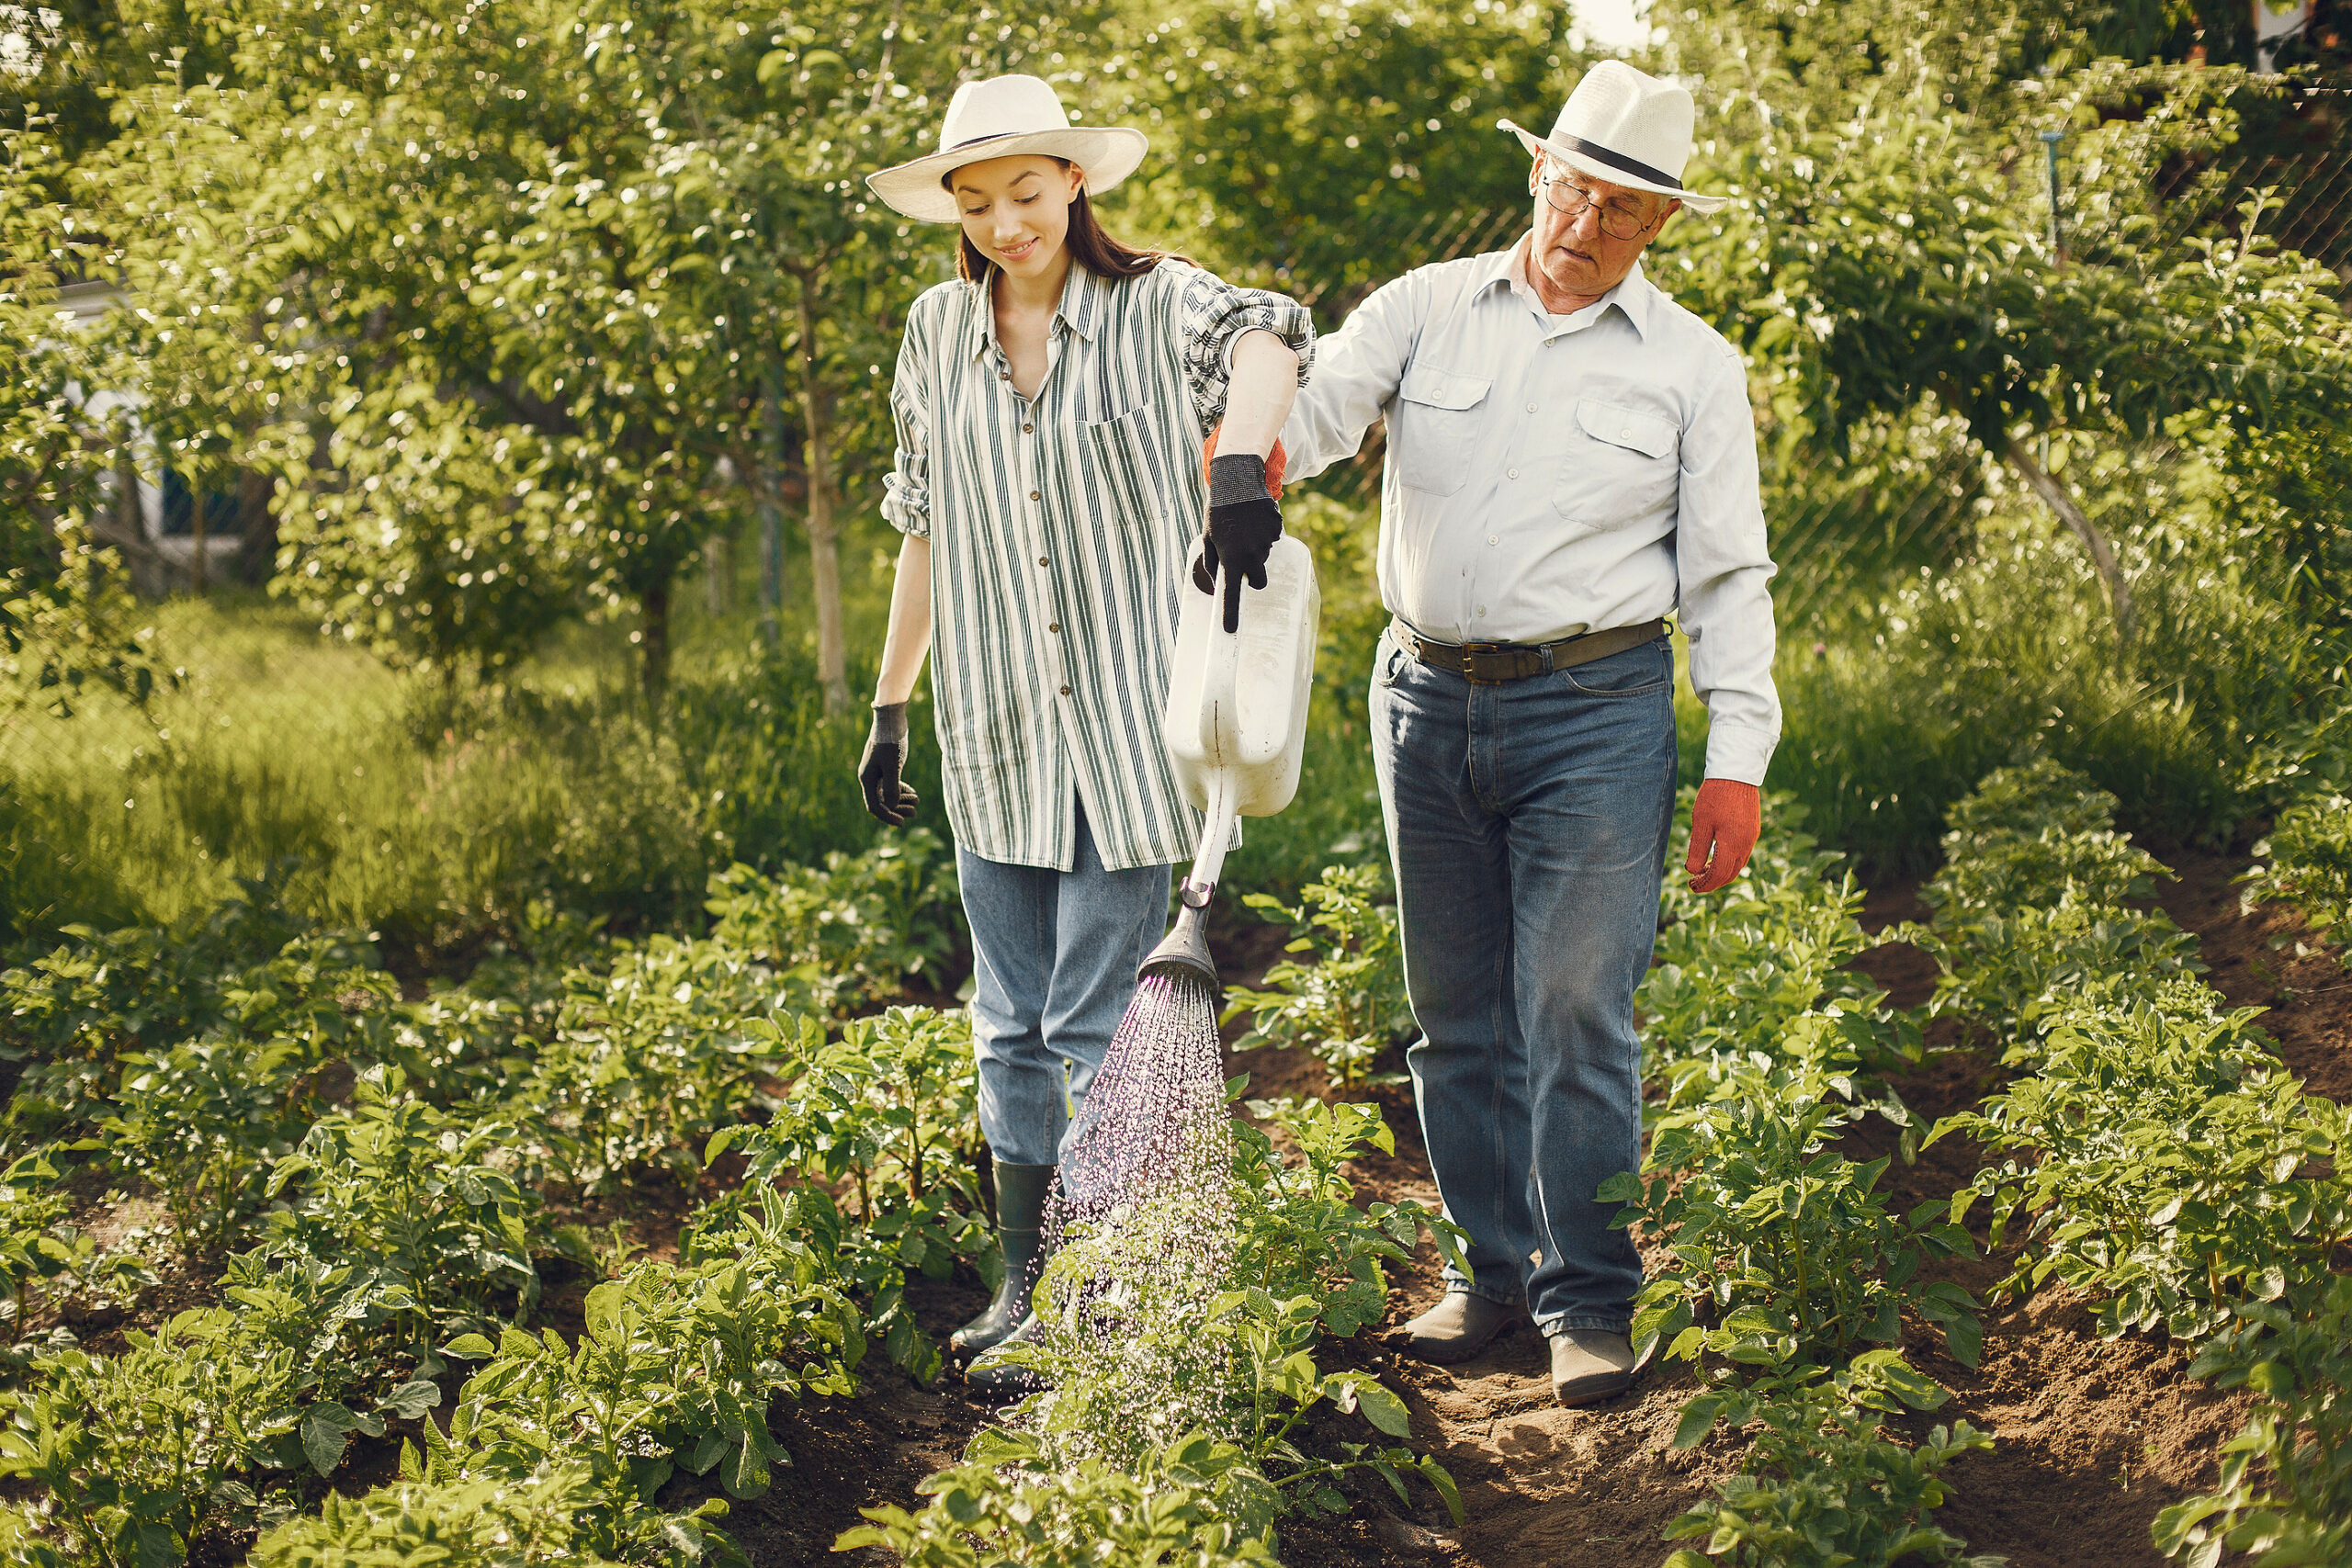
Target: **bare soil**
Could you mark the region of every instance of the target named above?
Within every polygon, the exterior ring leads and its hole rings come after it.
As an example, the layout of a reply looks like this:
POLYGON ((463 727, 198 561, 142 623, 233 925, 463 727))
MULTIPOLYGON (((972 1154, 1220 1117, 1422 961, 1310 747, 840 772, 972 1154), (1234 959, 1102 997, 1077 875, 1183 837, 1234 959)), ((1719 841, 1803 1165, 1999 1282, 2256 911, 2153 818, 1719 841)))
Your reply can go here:
MULTIPOLYGON (((1412 1408, 1415 1435, 1458 1479, 1469 1518, 1457 1529, 1426 1495, 1406 1510, 1386 1491, 1361 1493, 1351 1518, 1285 1528, 1282 1555, 1295 1568, 1440 1563, 1473 1568, 1574 1562, 1581 1568, 1655 1568, 1667 1553, 1664 1527, 1736 1468, 1739 1446, 1721 1432, 1694 1451, 1669 1447, 1679 1410, 1694 1388, 1686 1373, 1650 1371, 1625 1396, 1589 1411, 1563 1411, 1552 1401, 1544 1342, 1523 1324, 1471 1363, 1444 1369, 1397 1358, 1383 1337, 1438 1297, 1437 1256, 1425 1243, 1411 1268, 1394 1278, 1387 1324, 1333 1353, 1383 1375, 1412 1408)), ((2161 1507, 2213 1482, 2219 1447, 2244 1423, 2244 1403, 2187 1379, 2188 1353, 2157 1337, 2101 1339, 2087 1304, 2054 1287, 1988 1314, 1982 1364, 1965 1369, 1944 1353, 1936 1331, 1912 1325, 1905 1350, 1955 1394, 1929 1421, 1965 1420, 1995 1436, 1995 1450, 1961 1459, 1946 1474, 1954 1495, 1936 1517, 1976 1551, 2006 1556, 2018 1568, 2159 1568, 2148 1528, 2161 1507)), ((798 1462, 767 1500, 740 1507, 730 1524, 761 1568, 824 1562, 832 1531, 855 1521, 855 1507, 888 1499, 912 1505, 919 1475, 950 1461, 989 1412, 961 1396, 953 1373, 929 1393, 885 1372, 858 1401, 809 1406, 784 1434, 798 1462)), ((2284 1058, 2313 1092, 2352 1097, 2352 971, 2280 907, 2240 908, 2241 857, 2174 851, 2177 876, 2157 901, 2200 942, 2209 980, 2234 1004, 2259 1007, 2284 1058)), ((1903 1164, 1893 1127, 1874 1118, 1850 1130, 1846 1147, 1857 1159, 1895 1154, 1885 1181, 1899 1208, 1948 1195, 1972 1179, 1984 1156, 1962 1138, 1946 1138, 1903 1164)), ((1929 1122, 1973 1104, 2000 1081, 1998 1066, 1944 1024, 1931 1032, 1928 1062, 1893 1084, 1907 1106, 1929 1122)), ((1351 1167, 1360 1200, 1436 1200, 1408 1088, 1373 1089, 1396 1136, 1396 1151, 1351 1167)), ((1251 1097, 1330 1093, 1321 1065, 1296 1052, 1232 1053, 1227 1071, 1250 1074, 1251 1097)), ((1856 961, 1902 1007, 1927 999, 1936 970, 1917 949, 1890 943, 1856 961)), ((1219 948, 1228 976, 1255 977, 1277 953, 1279 932, 1240 927, 1219 948)), ((1927 913, 1908 883, 1874 890, 1864 913, 1870 930, 1927 913)), ((981 1303, 976 1287, 938 1288, 923 1303, 938 1333, 981 1303)), ((2007 1256, 1955 1264, 1948 1276, 1979 1292, 2006 1271, 2007 1256)))

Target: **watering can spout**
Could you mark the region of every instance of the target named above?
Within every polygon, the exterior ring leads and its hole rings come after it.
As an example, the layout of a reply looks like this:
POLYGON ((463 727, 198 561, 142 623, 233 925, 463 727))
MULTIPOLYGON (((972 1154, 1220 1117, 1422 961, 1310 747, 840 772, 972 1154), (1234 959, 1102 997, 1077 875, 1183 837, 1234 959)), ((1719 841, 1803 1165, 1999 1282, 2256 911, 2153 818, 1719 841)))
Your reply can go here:
POLYGON ((1145 960, 1137 973, 1138 981, 1157 976, 1174 978, 1194 977, 1204 983, 1214 994, 1222 994, 1217 974, 1206 940, 1207 911, 1212 889, 1204 888, 1196 890, 1189 885, 1182 890, 1182 904, 1173 927, 1145 960))

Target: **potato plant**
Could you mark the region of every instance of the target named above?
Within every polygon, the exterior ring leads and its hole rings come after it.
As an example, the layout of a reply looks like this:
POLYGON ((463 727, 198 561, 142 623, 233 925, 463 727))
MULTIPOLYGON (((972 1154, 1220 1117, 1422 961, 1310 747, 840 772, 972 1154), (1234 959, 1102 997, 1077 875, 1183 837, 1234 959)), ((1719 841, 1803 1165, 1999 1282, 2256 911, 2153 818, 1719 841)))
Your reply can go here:
POLYGON ((841 1018, 905 998, 910 979, 935 989, 944 985, 963 932, 953 852, 928 829, 887 831, 876 847, 860 853, 831 852, 821 867, 794 867, 770 877, 740 864, 712 877, 706 907, 715 918, 712 940, 765 964, 781 976, 797 1006, 809 1005, 841 1018))
POLYGON ((1252 1027, 1236 1046, 1237 1050, 1271 1044, 1301 1047, 1327 1066, 1332 1089, 1345 1090, 1363 1084, 1401 1081, 1401 1075, 1373 1076, 1371 1064, 1411 1032, 1412 1017, 1404 982, 1396 909, 1389 899, 1386 870, 1375 863, 1326 867, 1319 881, 1306 884, 1295 908, 1261 892, 1247 895, 1242 901, 1270 921, 1288 922, 1292 931, 1285 953, 1313 953, 1312 963, 1283 958, 1268 969, 1261 989, 1236 987, 1228 994, 1225 1020, 1249 1015, 1252 1027))
POLYGON ((1885 1418, 1907 1410, 1932 1411, 1950 1398, 1947 1390, 1906 1365, 1892 1349, 1865 1352, 1832 1376, 1809 1368, 1798 1375, 1699 1396, 1685 1405, 1675 1438, 1677 1448, 1693 1447, 1720 1424, 1756 1431, 1744 1472, 1719 1484, 1716 1497, 1695 1506, 1668 1527, 1668 1540, 1704 1540, 1704 1552, 1679 1549, 1665 1568, 1705 1568, 1723 1562, 1747 1568, 1887 1568, 1897 1562, 1961 1562, 1972 1568, 1993 1568, 2004 1559, 1964 1557, 1964 1542, 1934 1525, 1928 1516, 1950 1495, 1940 1473, 1955 1458, 1992 1447, 1991 1438, 1964 1421, 1933 1427, 1917 1445, 1906 1446, 1883 1436, 1885 1418))
POLYGON ((405 1482, 355 1498, 329 1493, 318 1517, 292 1518, 260 1537, 248 1561, 253 1568, 527 1568, 559 1562, 570 1568, 618 1568, 617 1563, 585 1550, 580 1518, 596 1501, 588 1466, 575 1462, 545 1466, 519 1482, 495 1477, 442 1483, 405 1482))
POLYGON ((2155 1543, 2168 1556, 2180 1556, 2193 1568, 2212 1568, 2226 1553, 2256 1553, 2256 1568, 2309 1568, 2352 1560, 2352 1278, 2338 1276, 2313 1310, 2298 1314, 2277 1303, 2245 1303, 2234 1309, 2238 1321, 2202 1348, 2191 1373, 2254 1394, 2259 1402, 2245 1428, 2225 1447, 2219 1487, 2212 1493, 2190 1497, 2164 1510, 2154 1524, 2155 1543))
POLYGON ((1942 1326, 1949 1350, 1964 1364, 1975 1364, 1983 1340, 1973 1299, 1955 1284, 1917 1280, 1922 1264, 1937 1257, 1973 1254, 1973 1241, 1931 1201, 1905 1217, 1891 1213, 1877 1186, 1889 1159, 1858 1163, 1827 1147, 1831 1136, 1863 1114, 1850 1100, 1851 1081, 1817 1071, 1750 1069, 1730 1079, 1706 1104, 1668 1116, 1653 1136, 1646 1180, 1627 1172, 1602 1185, 1599 1196, 1623 1203, 1612 1224, 1640 1223, 1667 1244, 1672 1262, 1647 1283, 1636 1303, 1634 1336, 1637 1350, 1661 1344, 1666 1357, 1696 1361, 1710 1355, 1759 1370, 1844 1359, 1862 1343, 1891 1344, 1900 1339, 1905 1309, 1942 1326))

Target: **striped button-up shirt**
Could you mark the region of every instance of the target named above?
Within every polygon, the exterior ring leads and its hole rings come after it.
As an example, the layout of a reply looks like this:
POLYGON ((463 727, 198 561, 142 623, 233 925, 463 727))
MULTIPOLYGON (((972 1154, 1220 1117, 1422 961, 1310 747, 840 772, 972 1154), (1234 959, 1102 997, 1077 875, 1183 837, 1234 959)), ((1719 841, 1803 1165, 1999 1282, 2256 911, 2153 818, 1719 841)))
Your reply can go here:
POLYGON ((1202 825, 1176 784, 1159 734, 1183 578, 1207 505, 1201 449, 1226 408, 1232 344, 1250 329, 1272 330, 1299 353, 1304 381, 1314 342, 1308 311, 1283 295, 1236 288, 1193 265, 1165 260, 1148 275, 1112 281, 1073 265, 1049 333, 1047 371, 1034 400, 1015 392, 985 284, 944 283, 919 298, 910 313, 891 394, 899 446, 882 512, 901 531, 932 539, 933 689, 948 818, 958 846, 991 862, 1069 870, 1075 862, 1074 801, 1081 803, 1103 864, 1113 871, 1190 858, 1202 825))
POLYGON ((1355 453, 1374 420, 1388 421, 1377 572, 1385 604, 1416 632, 1442 641, 1534 643, 1646 621, 1677 611, 1690 645, 1690 680, 1711 713, 1706 774, 1760 784, 1779 735, 1781 710, 1771 672, 1775 636, 1754 428, 1743 362, 1721 334, 1648 282, 1639 265, 1595 303, 1565 317, 1548 314, 1526 276, 1524 239, 1517 248, 1416 269, 1372 294, 1324 344, 1316 381, 1299 399, 1283 434, 1290 477, 1303 479, 1355 453))

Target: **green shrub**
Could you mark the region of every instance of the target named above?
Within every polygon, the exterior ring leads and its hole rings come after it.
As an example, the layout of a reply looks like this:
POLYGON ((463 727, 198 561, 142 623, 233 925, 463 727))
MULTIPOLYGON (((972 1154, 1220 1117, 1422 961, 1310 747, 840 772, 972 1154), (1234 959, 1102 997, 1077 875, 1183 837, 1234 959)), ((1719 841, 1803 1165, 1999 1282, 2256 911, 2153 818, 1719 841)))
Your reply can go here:
POLYGON ((550 1330, 535 1337, 514 1327, 458 1337, 444 1348, 447 1356, 483 1362, 462 1387, 447 1427, 424 1423, 424 1452, 402 1443, 401 1478, 441 1486, 486 1478, 525 1479, 552 1464, 584 1463, 594 1492, 593 1505, 575 1513, 575 1551, 628 1561, 695 1562, 733 1550, 709 1523, 727 1506, 716 1498, 685 1514, 664 1514, 654 1498, 675 1473, 715 1474, 729 1496, 751 1499, 769 1489, 772 1465, 789 1459, 766 1425, 772 1398, 852 1394, 865 1344, 855 1308, 839 1291, 823 1255, 801 1240, 800 1199, 769 1196, 711 1247, 724 1253, 691 1266, 645 1259, 588 1293, 585 1334, 572 1346, 550 1330))
POLYGON ((504 1084, 513 1113, 545 1136, 548 1165, 558 1178, 582 1194, 609 1193, 633 1169, 659 1168, 691 1188, 702 1167, 699 1150, 713 1131, 775 1108, 763 1080, 785 1066, 774 1058, 774 1015, 792 996, 777 976, 742 950, 714 941, 657 937, 613 948, 605 964, 575 966, 563 975, 564 999, 526 1077, 504 1084))
POLYGON ((1863 1114, 1863 1108, 1843 1101, 1851 1083, 1816 1068, 1749 1068, 1723 1082, 1705 1103, 1667 1116, 1653 1135, 1643 1178, 1623 1172, 1603 1183, 1598 1196, 1623 1203, 1612 1226, 1642 1223, 1671 1257, 1636 1299, 1633 1338, 1639 1350, 1662 1342, 1666 1357, 1697 1361, 1711 1354, 1753 1369, 1842 1359, 1862 1343, 1891 1344, 1900 1337, 1905 1308, 1940 1325, 1954 1358, 1974 1366, 1983 1341, 1973 1299, 1951 1282, 1915 1283, 1922 1263, 1935 1257, 1974 1255, 1974 1243, 1931 1201, 1898 1218, 1876 1188, 1890 1158, 1858 1163, 1828 1148, 1834 1134, 1863 1114))
POLYGON ((2016 1078, 1975 1110, 1946 1118, 1929 1140, 1957 1130, 2007 1159, 1984 1170, 1951 1203, 1955 1222, 1978 1200, 1991 1203, 1995 1246, 2022 1218, 2030 1242, 2003 1287, 2018 1294, 2053 1276, 2095 1298, 2106 1334, 2160 1327, 2189 1340, 2215 1332, 2238 1303, 2279 1301, 2307 1310, 2327 1287, 2334 1253, 2352 1237, 2352 1180, 2343 1168, 2352 1144, 2352 1111, 2302 1090, 2277 1066, 2247 1009, 2222 1014, 2206 991, 2197 1006, 2075 1007, 2052 1013, 2030 1075, 2016 1078))
POLYGON ((1262 990, 1236 987, 1228 994, 1225 1020, 1250 1014, 1252 1029, 1234 1046, 1240 1051, 1268 1044, 1302 1047, 1326 1065, 1333 1089, 1346 1090, 1362 1083, 1402 1081, 1402 1075, 1371 1076, 1368 1069, 1381 1054, 1410 1032, 1414 1024, 1406 990, 1396 909, 1387 898, 1387 874, 1379 863, 1326 866, 1319 880, 1303 887, 1297 908, 1287 908, 1271 895, 1252 892, 1242 900, 1270 921, 1288 921, 1293 934, 1284 953, 1316 954, 1311 964, 1281 959, 1266 972, 1262 990))

